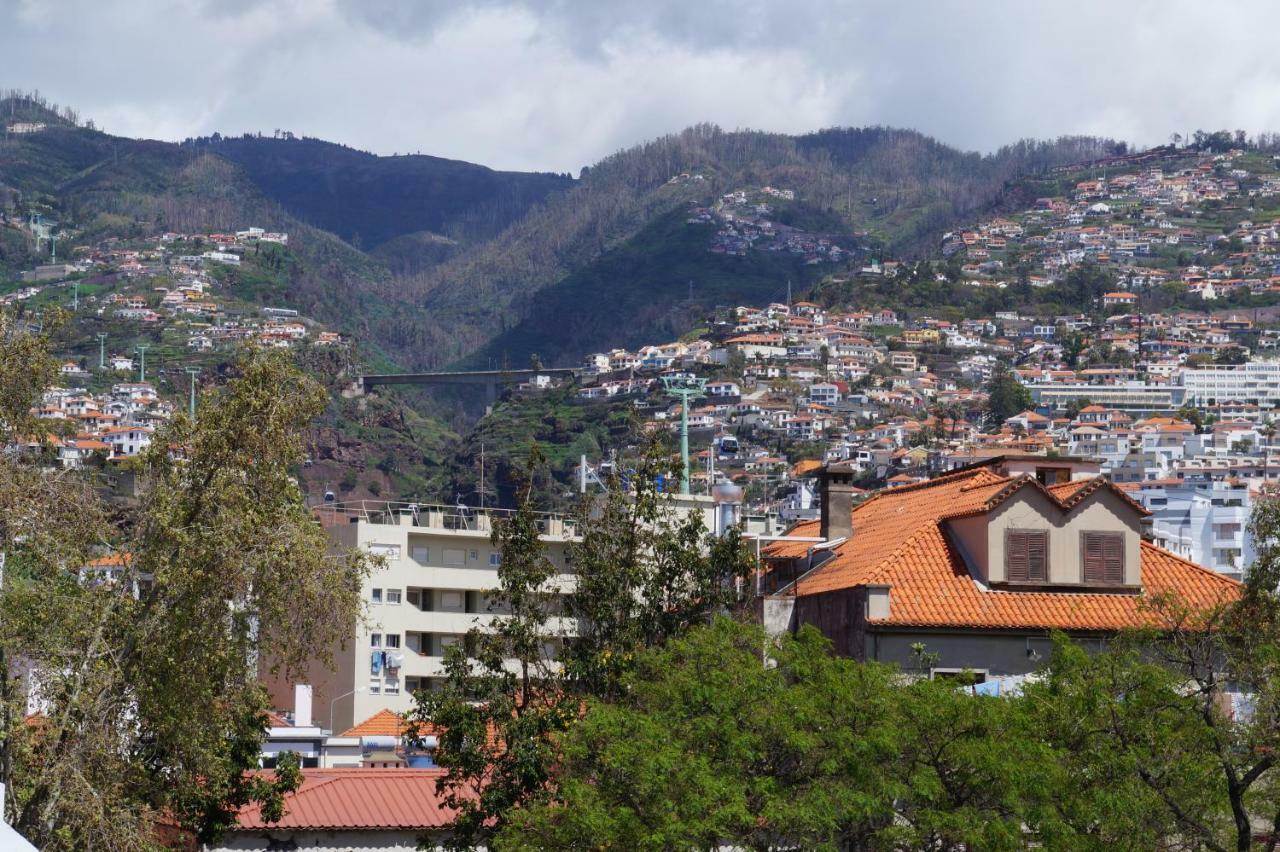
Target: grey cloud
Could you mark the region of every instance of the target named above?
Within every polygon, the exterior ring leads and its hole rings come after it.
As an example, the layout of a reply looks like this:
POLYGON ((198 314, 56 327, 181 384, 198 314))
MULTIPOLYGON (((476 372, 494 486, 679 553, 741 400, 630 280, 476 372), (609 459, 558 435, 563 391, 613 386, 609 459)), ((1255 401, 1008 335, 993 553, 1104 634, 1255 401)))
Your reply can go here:
POLYGON ((1280 64, 1270 43, 1280 9, 1262 1, 1222 7, 1186 0, 961 3, 906 0, 467 0, 138 0, 132 3, 0 1, 0 85, 37 88, 117 133, 173 138, 196 134, 285 128, 386 153, 418 150, 502 167, 574 170, 620 148, 698 121, 791 132, 835 125, 882 123, 914 127, 965 148, 988 150, 1021 137, 1093 132, 1150 144, 1198 127, 1280 130, 1280 64))

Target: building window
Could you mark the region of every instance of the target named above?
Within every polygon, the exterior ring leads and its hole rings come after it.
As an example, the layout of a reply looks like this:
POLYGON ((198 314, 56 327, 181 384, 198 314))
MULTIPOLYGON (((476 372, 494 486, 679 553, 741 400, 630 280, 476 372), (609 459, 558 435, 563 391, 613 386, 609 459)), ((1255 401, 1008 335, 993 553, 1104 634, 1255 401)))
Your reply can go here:
POLYGON ((381 694, 381 681, 377 679, 371 679, 368 688, 370 694, 381 694))
POLYGON ((384 694, 388 694, 391 695, 400 693, 400 685, 398 680, 394 679, 389 679, 385 681, 383 690, 384 694))
POLYGON ((469 554, 471 561, 478 561, 478 550, 471 550, 469 554))
POLYGON ((385 648, 400 648, 400 634, 387 634, 385 638, 385 648))
POLYGON ((371 591, 371 599, 373 604, 381 604, 383 601, 383 590, 379 588, 373 588, 371 591))
POLYGON ((375 633, 371 633, 371 637, 370 646, 374 648, 380 648, 382 644, 382 637, 381 633, 375 633))
POLYGON ((501 553, 496 551, 489 553, 489 565, 495 568, 501 566, 501 553))
POLYGON ((1047 531, 1007 530, 1005 537, 1005 579, 1009 582, 1047 582, 1047 531))
POLYGON ((429 548, 425 546, 420 546, 416 545, 411 547, 410 551, 412 560, 420 565, 426 565, 429 561, 429 548))
POLYGON ((402 591, 399 589, 387 589, 385 593, 385 602, 389 605, 399 605, 402 600, 402 591))
POLYGON ((1082 537, 1082 571, 1083 581, 1088 584, 1121 585, 1124 580, 1124 537, 1122 533, 1083 532, 1082 537))
POLYGON ((443 564, 447 567, 459 567, 465 565, 465 558, 466 552, 461 549, 445 548, 443 555, 443 564))

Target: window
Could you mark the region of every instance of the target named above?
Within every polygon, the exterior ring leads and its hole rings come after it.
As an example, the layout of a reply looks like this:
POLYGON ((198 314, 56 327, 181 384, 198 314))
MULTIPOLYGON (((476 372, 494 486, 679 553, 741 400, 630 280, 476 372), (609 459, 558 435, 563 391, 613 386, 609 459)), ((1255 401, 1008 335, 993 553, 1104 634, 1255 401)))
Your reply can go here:
POLYGON ((385 638, 385 648, 400 648, 400 634, 387 634, 385 638))
POLYGON ((501 553, 496 551, 489 553, 489 565, 494 568, 501 566, 501 553))
POLYGON ((412 560, 420 565, 426 565, 429 561, 429 547, 416 545, 411 547, 411 556, 412 560))
POLYGON ((400 693, 400 685, 398 680, 394 679, 389 679, 385 681, 383 689, 384 694, 394 695, 400 693))
POLYGON ((374 603, 378 604, 382 603, 382 589, 370 589, 369 596, 373 601, 374 603))
POLYGON ((478 561, 478 550, 471 550, 469 554, 471 561, 478 561))
POLYGON ((389 605, 399 605, 402 600, 402 591, 399 589, 387 589, 385 593, 385 602, 389 605))
POLYGON ((1007 530, 1005 537, 1005 578, 1007 582, 1047 582, 1047 531, 1007 530))
POLYGON ((370 694, 381 694, 381 681, 376 679, 371 679, 368 688, 370 694))
POLYGON ((446 567, 457 567, 465 565, 465 560, 466 552, 461 549, 445 548, 443 555, 443 562, 446 567))
POLYGON ((1083 532, 1082 537, 1082 570, 1083 582, 1091 584, 1121 585, 1124 580, 1124 537, 1122 533, 1083 532))
POLYGON ((371 633, 371 637, 370 646, 374 648, 380 648, 382 643, 382 638, 381 633, 371 633))

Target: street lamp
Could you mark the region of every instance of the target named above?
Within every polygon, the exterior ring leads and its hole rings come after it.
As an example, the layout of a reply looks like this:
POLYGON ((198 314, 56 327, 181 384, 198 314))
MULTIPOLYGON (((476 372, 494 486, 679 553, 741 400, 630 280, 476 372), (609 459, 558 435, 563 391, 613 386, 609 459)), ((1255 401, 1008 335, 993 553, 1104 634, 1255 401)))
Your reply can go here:
POLYGON ((330 704, 329 727, 331 733, 333 733, 334 706, 338 700, 360 693, 364 691, 364 687, 358 687, 350 691, 342 694, 331 700, 330 704))

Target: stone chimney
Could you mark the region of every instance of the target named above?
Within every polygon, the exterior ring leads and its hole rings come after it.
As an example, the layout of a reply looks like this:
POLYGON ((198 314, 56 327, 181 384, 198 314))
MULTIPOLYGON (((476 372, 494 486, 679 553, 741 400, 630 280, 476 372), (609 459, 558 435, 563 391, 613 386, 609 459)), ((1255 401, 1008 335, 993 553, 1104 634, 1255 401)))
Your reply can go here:
POLYGON ((820 479, 821 513, 820 534, 823 539, 828 541, 852 536, 852 519, 851 515, 854 489, 853 483, 854 475, 854 468, 849 463, 835 463, 824 466, 820 479))

